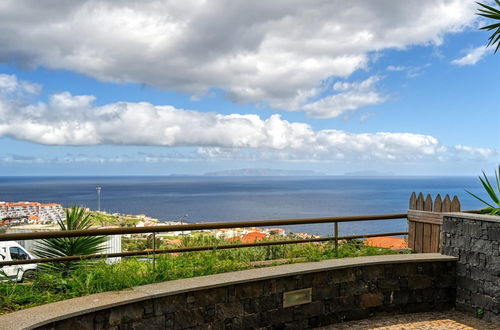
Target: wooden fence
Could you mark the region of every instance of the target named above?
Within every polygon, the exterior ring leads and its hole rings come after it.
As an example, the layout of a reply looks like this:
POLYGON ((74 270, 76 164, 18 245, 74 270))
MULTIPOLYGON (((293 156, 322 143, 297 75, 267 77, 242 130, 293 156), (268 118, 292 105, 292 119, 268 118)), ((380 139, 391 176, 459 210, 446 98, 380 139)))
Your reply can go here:
POLYGON ((417 196, 414 191, 410 197, 408 215, 408 242, 409 246, 414 252, 421 253, 436 253, 440 251, 441 233, 441 227, 443 220, 442 212, 460 212, 460 202, 457 196, 454 196, 452 200, 448 194, 443 200, 439 194, 433 199, 429 193, 426 197, 420 192, 417 196))

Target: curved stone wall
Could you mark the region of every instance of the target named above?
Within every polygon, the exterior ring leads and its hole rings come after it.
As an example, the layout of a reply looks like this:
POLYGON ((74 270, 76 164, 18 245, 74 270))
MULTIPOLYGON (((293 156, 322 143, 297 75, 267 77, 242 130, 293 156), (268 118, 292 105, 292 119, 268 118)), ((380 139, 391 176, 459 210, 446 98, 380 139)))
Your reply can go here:
POLYGON ((436 254, 414 254, 351 258, 280 266, 206 276, 143 286, 116 292, 107 292, 36 307, 6 315, 0 317, 0 328, 13 329, 183 329, 189 328, 216 329, 237 329, 312 328, 355 319, 366 318, 379 313, 400 313, 445 310, 455 306, 455 258, 436 254))

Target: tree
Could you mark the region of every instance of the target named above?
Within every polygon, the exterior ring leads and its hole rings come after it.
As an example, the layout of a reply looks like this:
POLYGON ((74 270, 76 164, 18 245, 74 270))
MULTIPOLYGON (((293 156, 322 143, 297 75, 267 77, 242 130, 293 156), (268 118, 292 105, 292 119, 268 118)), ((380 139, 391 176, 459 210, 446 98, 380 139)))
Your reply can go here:
MULTIPOLYGON (((500 14, 500 10, 495 8, 478 2, 481 7, 478 10, 478 15, 488 18, 493 19, 499 22, 489 25, 485 26, 480 29, 490 31, 495 30, 489 38, 488 46, 492 45, 493 47, 496 43, 495 54, 500 47, 500 14)), ((495 0, 496 4, 500 7, 500 0, 495 0)))
MULTIPOLYGON (((99 253, 104 249, 103 245, 106 241, 106 237, 102 236, 86 236, 84 237, 71 237, 44 239, 40 240, 35 246, 35 253, 38 257, 45 258, 51 258, 69 256, 95 254, 99 253)), ((58 224, 61 231, 72 230, 85 230, 91 227, 90 215, 85 213, 85 209, 78 206, 73 206, 69 209, 66 209, 66 220, 59 219, 58 224)), ((66 273, 77 265, 75 262, 57 262, 44 265, 45 268, 50 268, 62 271, 66 273)))

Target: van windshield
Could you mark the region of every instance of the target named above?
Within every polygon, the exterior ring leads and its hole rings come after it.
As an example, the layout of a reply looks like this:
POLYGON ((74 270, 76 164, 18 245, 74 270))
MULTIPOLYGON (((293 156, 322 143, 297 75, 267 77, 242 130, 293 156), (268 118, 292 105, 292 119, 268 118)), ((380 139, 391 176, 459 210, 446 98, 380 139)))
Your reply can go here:
POLYGON ((29 257, 27 253, 23 250, 17 247, 9 247, 11 258, 13 260, 25 260, 29 259, 29 257))

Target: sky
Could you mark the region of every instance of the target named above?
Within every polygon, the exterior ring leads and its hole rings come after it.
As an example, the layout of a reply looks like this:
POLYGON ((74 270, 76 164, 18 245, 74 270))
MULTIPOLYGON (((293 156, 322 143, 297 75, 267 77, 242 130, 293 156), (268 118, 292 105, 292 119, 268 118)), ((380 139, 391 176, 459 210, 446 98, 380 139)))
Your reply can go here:
POLYGON ((331 175, 341 175, 347 172, 365 172, 404 175, 478 175, 483 170, 490 172, 500 163, 500 113, 498 96, 500 54, 494 54, 494 47, 486 47, 489 33, 479 28, 491 22, 476 15, 478 5, 473 1, 462 0, 268 1, 207 0, 167 1, 29 1, 5 0, 0 3, 0 176, 52 175, 146 175, 195 174, 241 168, 264 168, 314 171, 331 175))

